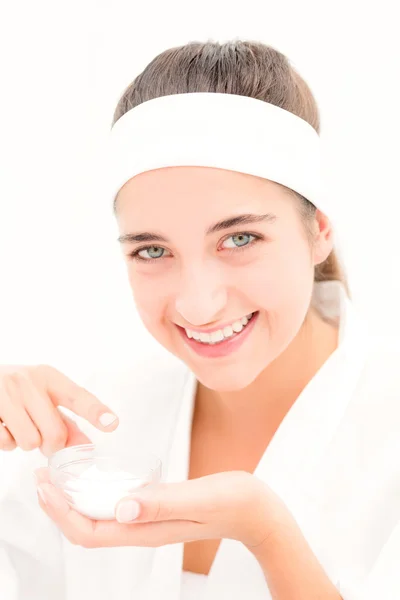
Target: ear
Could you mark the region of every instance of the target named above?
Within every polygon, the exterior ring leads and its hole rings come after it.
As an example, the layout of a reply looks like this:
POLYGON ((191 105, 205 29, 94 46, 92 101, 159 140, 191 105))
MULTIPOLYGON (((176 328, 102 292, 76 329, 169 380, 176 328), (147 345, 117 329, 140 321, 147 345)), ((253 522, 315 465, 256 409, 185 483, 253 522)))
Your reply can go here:
POLYGON ((317 208, 315 216, 315 232, 314 239, 313 258, 315 266, 325 261, 333 249, 333 242, 334 234, 332 225, 328 217, 317 208))

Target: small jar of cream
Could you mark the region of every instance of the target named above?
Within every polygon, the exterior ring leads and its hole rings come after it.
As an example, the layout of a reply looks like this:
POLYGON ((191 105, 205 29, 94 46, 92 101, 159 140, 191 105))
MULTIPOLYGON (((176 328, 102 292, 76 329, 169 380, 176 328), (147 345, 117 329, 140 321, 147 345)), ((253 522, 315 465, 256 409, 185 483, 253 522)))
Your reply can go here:
POLYGON ((138 456, 109 456, 100 450, 93 444, 85 444, 66 448, 53 454, 48 460, 48 465, 52 484, 62 491, 70 506, 75 510, 92 519, 99 520, 115 520, 115 509, 118 501, 141 488, 161 482, 161 460, 154 456, 145 454, 138 456))

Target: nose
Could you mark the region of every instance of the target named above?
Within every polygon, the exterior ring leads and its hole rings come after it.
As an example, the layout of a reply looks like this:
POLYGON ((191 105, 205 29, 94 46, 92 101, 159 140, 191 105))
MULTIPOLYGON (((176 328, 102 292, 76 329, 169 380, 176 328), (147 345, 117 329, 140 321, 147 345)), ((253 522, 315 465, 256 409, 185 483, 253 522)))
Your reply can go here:
POLYGON ((212 270, 205 265, 201 268, 192 268, 182 275, 180 288, 176 298, 175 305, 176 310, 183 318, 188 323, 194 326, 204 326, 218 319, 219 314, 225 306, 227 298, 226 289, 223 283, 221 275, 218 270, 212 270))

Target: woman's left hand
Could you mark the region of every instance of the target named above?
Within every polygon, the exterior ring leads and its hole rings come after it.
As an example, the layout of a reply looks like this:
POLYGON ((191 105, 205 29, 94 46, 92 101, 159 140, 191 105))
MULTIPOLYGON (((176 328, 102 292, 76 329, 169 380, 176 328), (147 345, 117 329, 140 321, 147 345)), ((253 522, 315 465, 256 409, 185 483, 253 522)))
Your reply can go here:
POLYGON ((285 519, 285 506, 272 490, 256 477, 244 471, 222 472, 178 483, 162 483, 150 488, 144 488, 118 502, 116 509, 116 520, 108 521, 91 520, 70 508, 62 493, 51 484, 47 467, 35 471, 40 491, 38 496, 41 507, 56 524, 71 543, 87 548, 125 546, 140 546, 157 547, 169 544, 207 539, 231 538, 240 541, 251 550, 264 543, 267 538, 276 531, 285 519))

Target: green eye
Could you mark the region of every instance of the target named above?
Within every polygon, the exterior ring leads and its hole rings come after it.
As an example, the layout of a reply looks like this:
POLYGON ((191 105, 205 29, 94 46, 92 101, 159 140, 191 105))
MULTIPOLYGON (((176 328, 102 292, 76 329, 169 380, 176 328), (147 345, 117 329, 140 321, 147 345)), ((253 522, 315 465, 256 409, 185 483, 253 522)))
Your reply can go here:
POLYGON ((257 239, 253 235, 244 233, 242 234, 238 234, 231 236, 224 241, 224 245, 225 244, 232 241, 234 243, 230 243, 223 247, 231 248, 238 247, 242 247, 248 245, 253 239, 257 239))
POLYGON ((149 247, 144 249, 143 249, 138 252, 138 255, 145 259, 149 259, 147 258, 154 259, 161 258, 163 255, 164 249, 160 247, 152 246, 149 247), (143 255, 142 253, 148 253, 147 255, 143 255))

